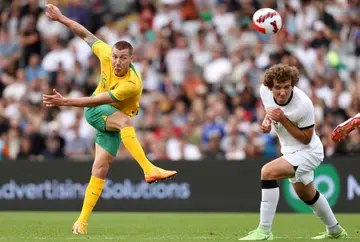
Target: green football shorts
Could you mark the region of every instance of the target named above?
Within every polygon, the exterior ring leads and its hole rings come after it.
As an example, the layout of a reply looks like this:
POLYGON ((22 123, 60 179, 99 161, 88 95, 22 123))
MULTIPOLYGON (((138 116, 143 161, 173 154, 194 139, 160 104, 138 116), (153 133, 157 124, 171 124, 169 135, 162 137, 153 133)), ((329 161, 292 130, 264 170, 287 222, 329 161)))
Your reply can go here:
POLYGON ((96 107, 86 108, 84 110, 85 117, 88 123, 92 126, 97 130, 95 140, 95 142, 107 151, 113 156, 116 157, 119 147, 121 143, 121 139, 120 132, 108 131, 105 130, 107 117, 119 110, 115 108, 109 104, 105 104, 96 107))

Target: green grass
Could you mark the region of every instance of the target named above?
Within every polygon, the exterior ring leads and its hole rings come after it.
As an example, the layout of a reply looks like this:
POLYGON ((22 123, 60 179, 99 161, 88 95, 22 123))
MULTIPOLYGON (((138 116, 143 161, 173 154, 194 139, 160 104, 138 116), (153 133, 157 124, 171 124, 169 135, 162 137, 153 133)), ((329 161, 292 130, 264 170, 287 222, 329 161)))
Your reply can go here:
MULTIPOLYGON (((236 241, 240 237, 246 235, 248 231, 254 229, 258 224, 259 215, 242 213, 122 213, 118 212, 108 213, 95 212, 91 215, 88 230, 88 235, 71 235, 71 226, 79 213, 61 212, 0 212, 0 241, 12 242, 17 241, 93 241, 184 241, 236 241)), ((313 214, 277 214, 273 228, 275 239, 281 241, 311 241, 310 238, 325 230, 321 223, 313 214)), ((347 231, 350 237, 349 241, 360 241, 360 214, 338 214, 337 217, 341 224, 347 231)))

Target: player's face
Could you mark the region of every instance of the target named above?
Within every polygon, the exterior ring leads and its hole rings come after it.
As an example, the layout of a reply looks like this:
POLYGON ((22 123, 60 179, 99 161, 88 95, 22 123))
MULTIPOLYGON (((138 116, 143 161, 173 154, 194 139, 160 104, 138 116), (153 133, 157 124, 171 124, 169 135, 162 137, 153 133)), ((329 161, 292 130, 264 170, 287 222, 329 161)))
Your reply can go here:
POLYGON ((280 83, 275 80, 274 79, 274 84, 272 90, 273 95, 278 104, 285 104, 289 100, 293 88, 291 84, 291 80, 284 82, 282 82, 280 83))
POLYGON ((129 50, 127 49, 117 50, 119 49, 113 48, 111 58, 112 66, 116 76, 124 76, 128 71, 132 58, 130 55, 129 50))

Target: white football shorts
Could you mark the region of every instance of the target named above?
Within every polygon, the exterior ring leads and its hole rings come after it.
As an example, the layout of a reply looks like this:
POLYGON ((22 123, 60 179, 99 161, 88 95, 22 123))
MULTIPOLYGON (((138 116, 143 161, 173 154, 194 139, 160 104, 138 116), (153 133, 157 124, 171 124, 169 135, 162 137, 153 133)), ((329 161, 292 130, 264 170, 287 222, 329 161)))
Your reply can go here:
POLYGON ((297 168, 293 177, 288 180, 292 183, 302 182, 306 186, 314 180, 314 169, 320 165, 324 159, 323 145, 321 143, 314 148, 305 148, 295 152, 291 153, 287 153, 282 156, 292 165, 297 168))

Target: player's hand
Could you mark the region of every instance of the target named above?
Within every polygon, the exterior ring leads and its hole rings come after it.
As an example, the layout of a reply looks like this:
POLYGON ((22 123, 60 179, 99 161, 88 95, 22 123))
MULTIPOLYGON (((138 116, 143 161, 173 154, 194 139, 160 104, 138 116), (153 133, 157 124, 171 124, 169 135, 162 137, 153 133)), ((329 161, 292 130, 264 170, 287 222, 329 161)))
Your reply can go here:
POLYGON ((266 111, 267 115, 271 118, 270 119, 280 123, 283 123, 287 118, 283 112, 280 108, 273 108, 275 109, 270 109, 266 111))
POLYGON ((48 107, 64 106, 65 102, 65 98, 58 92, 54 89, 53 90, 54 95, 48 95, 44 94, 43 97, 43 103, 48 107))
POLYGON ((261 126, 261 129, 263 133, 270 133, 271 129, 271 122, 269 118, 265 118, 261 126))
POLYGON ((59 21, 62 16, 63 16, 59 8, 52 4, 47 4, 46 6, 47 12, 46 10, 46 14, 51 20, 55 21, 59 21))

